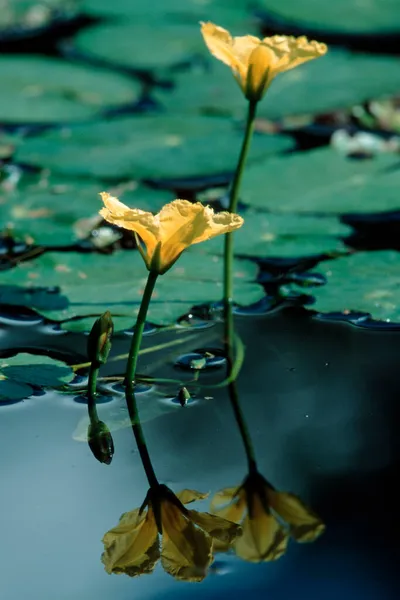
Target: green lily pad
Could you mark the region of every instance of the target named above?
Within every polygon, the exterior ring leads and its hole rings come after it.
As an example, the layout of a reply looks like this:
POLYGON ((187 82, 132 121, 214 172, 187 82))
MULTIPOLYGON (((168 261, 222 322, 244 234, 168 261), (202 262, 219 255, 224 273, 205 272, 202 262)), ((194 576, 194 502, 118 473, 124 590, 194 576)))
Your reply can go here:
POLYGON ((19 383, 44 387, 54 387, 62 385, 71 381, 74 376, 73 370, 62 362, 46 356, 41 356, 25 353, 20 353, 13 357, 5 359, 0 359, 0 374, 8 379, 19 383))
POLYGON ((249 167, 244 174, 241 192, 241 200, 250 206, 271 210, 275 212, 318 213, 326 213, 337 214, 349 212, 366 212, 396 210, 399 206, 399 194, 400 174, 398 170, 389 170, 398 164, 398 157, 394 155, 378 155, 371 159, 360 160, 349 158, 328 147, 279 157, 272 157, 249 167))
MULTIPOLYGON (((2 289, 6 288, 7 300, 19 305, 24 298, 30 302, 26 304, 46 317, 57 320, 91 316, 95 318, 107 310, 115 317, 131 317, 131 326, 136 317, 147 277, 147 272, 140 254, 135 251, 123 251, 108 255, 70 253, 64 254, 48 253, 31 262, 21 263, 13 269, 2 273, 2 284, 0 288, 0 301, 2 297, 2 289), (21 292, 13 295, 14 285, 21 292), (36 301, 36 289, 39 294, 39 302, 36 301), (49 288, 46 295, 43 288, 49 288)), ((222 300, 222 276, 223 262, 222 257, 213 257, 198 250, 186 251, 173 268, 165 275, 159 278, 148 315, 148 320, 157 324, 170 324, 196 304, 222 300)), ((235 300, 241 304, 251 304, 263 298, 263 289, 255 281, 258 267, 250 261, 236 260, 234 264, 235 286, 235 300)))
POLYGON ((75 64, 55 58, 46 58, 28 55, 0 56, 0 78, 2 82, 2 92, 0 100, 0 122, 11 123, 52 123, 89 120, 106 107, 133 102, 139 98, 140 84, 125 76, 95 67, 75 64))
POLYGON ((144 210, 158 212, 165 203, 173 200, 173 193, 153 189, 140 185, 135 182, 112 188, 99 182, 75 179, 67 179, 54 176, 48 178, 24 177, 15 189, 8 190, 0 189, 0 232, 6 229, 17 239, 26 239, 38 245, 68 245, 77 241, 81 219, 85 220, 97 215, 103 204, 98 193, 106 189, 110 193, 117 195, 121 192, 125 201, 132 206, 137 206, 144 210))
MULTIPOLYGON (((398 93, 398 57, 378 56, 329 49, 327 55, 276 76, 265 97, 258 106, 258 116, 274 120, 293 115, 317 114, 350 107, 373 98, 380 98, 398 93)), ((175 76, 176 87, 172 90, 158 90, 155 97, 169 110, 177 106, 190 113, 244 115, 246 108, 246 101, 229 68, 218 61, 213 61, 206 70, 198 67, 175 76)))
POLYGON ((78 51, 98 59, 105 60, 118 66, 149 70, 166 68, 187 61, 190 57, 203 51, 204 44, 200 35, 198 24, 184 24, 169 23, 161 20, 154 22, 150 20, 143 22, 128 22, 105 24, 83 30, 74 40, 74 46, 78 51))
POLYGON ((78 6, 78 0, 46 0, 46 2, 38 2, 38 0, 2 0, 0 15, 0 34, 11 29, 22 29, 28 32, 34 30, 45 27, 61 15, 65 17, 71 17, 76 14, 78 6))
POLYGON ((4 379, 0 379, 0 406, 3 404, 10 404, 18 402, 30 396, 33 392, 32 387, 24 383, 20 383, 15 381, 4 379))
POLYGON ((328 284, 314 289, 312 293, 315 298, 315 304, 311 307, 320 312, 339 312, 358 311, 370 313, 374 319, 392 322, 400 322, 400 253, 393 251, 375 251, 373 252, 362 252, 330 261, 320 263, 318 271, 326 277, 328 284))
MULTIPOLYGON (((352 231, 350 227, 343 225, 336 217, 316 217, 301 215, 262 213, 249 210, 244 214, 245 225, 235 233, 234 247, 236 255, 264 258, 270 257, 293 258, 325 253, 334 253, 346 249, 340 238, 349 235, 352 231)), ((223 241, 219 238, 214 238, 207 243, 207 251, 223 255, 223 241)))
POLYGON ((333 2, 327 2, 323 0, 284 0, 258 0, 259 6, 273 12, 278 16, 291 22, 295 22, 298 27, 317 29, 324 31, 340 31, 344 33, 388 33, 400 30, 399 21, 399 5, 397 0, 369 0, 361 3, 357 0, 337 0, 333 2))
MULTIPOLYGON (((135 20, 142 19, 152 23, 156 19, 165 19, 170 18, 176 21, 187 19, 197 22, 201 20, 210 20, 227 25, 237 21, 237 13, 247 14, 249 0, 235 0, 234 4, 229 0, 154 0, 150 3, 146 0, 115 0, 111 2, 107 0, 81 0, 82 8, 87 14, 99 16, 116 17, 135 20)), ((153 32, 153 41, 157 43, 156 37, 153 32)))
MULTIPOLYGON (((112 121, 76 126, 60 131, 50 131, 25 140, 16 151, 16 160, 27 164, 50 168, 56 172, 76 176, 88 176, 113 179, 128 178, 157 180, 167 178, 198 177, 232 172, 236 165, 243 135, 242 129, 227 119, 214 117, 192 116, 184 117, 176 115, 143 116, 116 119, 112 121)), ((249 158, 249 163, 272 153, 282 152, 293 147, 294 141, 288 136, 258 134, 254 137, 249 158)))

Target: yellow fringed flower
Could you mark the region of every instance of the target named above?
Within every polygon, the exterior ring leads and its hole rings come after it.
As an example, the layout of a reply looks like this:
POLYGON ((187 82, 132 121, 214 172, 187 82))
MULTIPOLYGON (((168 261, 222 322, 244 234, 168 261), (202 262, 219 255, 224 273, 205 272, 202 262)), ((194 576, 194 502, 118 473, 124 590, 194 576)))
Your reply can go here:
POLYGON ((102 561, 107 572, 119 574, 124 573, 132 577, 152 572, 160 557, 164 570, 177 579, 187 581, 199 581, 203 580, 213 559, 213 544, 216 539, 222 544, 229 546, 241 531, 239 526, 220 517, 207 513, 201 513, 195 510, 188 510, 183 504, 206 498, 208 494, 204 494, 191 490, 184 490, 176 495, 165 485, 161 485, 156 489, 150 489, 141 508, 121 515, 119 524, 103 536, 104 550, 102 561), (159 533, 162 538, 160 544, 159 533))
MULTIPOLYGON (((222 490, 215 495, 211 504, 211 511, 219 516, 234 522, 242 524, 243 535, 234 542, 235 553, 242 559, 253 562, 271 561, 280 558, 286 551, 289 535, 299 542, 311 542, 317 539, 325 530, 325 526, 319 517, 296 496, 289 493, 276 491, 260 474, 256 473, 248 476, 239 488, 227 488, 222 490)), ((226 544, 217 544, 216 549, 224 552, 227 548, 226 544)))
POLYGON ((107 193, 100 193, 105 206, 99 213, 106 221, 123 228, 134 232, 135 236, 139 236, 145 247, 145 251, 138 242, 138 247, 149 271, 153 271, 162 274, 172 267, 183 251, 190 246, 207 240, 219 235, 234 231, 242 226, 243 220, 239 215, 227 212, 214 213, 213 209, 200 203, 192 203, 185 200, 177 199, 165 205, 157 215, 138 209, 131 209, 107 193))
POLYGON ((278 35, 261 39, 251 35, 236 37, 232 37, 228 31, 210 22, 201 23, 201 31, 207 46, 212 54, 230 67, 244 94, 249 101, 258 102, 263 96, 273 80, 278 74, 296 67, 307 61, 323 56, 327 51, 327 45, 314 41, 308 41, 305 36, 298 37, 278 35))

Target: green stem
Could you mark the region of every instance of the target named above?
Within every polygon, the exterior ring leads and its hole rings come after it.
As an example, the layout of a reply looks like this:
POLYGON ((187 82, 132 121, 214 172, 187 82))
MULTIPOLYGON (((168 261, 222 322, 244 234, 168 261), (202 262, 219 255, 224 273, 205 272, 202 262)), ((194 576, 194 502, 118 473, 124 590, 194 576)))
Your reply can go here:
POLYGON ((137 362, 148 310, 151 298, 158 275, 158 274, 150 270, 139 310, 129 353, 127 364, 125 379, 125 397, 134 435, 143 465, 150 487, 155 487, 159 485, 158 481, 155 474, 148 451, 142 427, 140 421, 139 414, 134 389, 134 382, 136 374, 137 362))
MULTIPOLYGON (((225 234, 224 249, 224 306, 225 328, 225 340, 231 340, 230 347, 232 349, 233 335, 233 319, 232 315, 233 293, 233 271, 234 243, 233 232, 225 234)), ((253 102, 249 101, 246 127, 241 150, 238 161, 230 193, 229 211, 236 213, 239 195, 239 190, 249 149, 254 128, 254 122, 256 114, 257 102, 253 102)))
POLYGON ((96 404, 96 393, 97 381, 100 365, 95 363, 91 363, 89 371, 88 384, 87 396, 88 406, 88 412, 91 424, 96 424, 99 420, 96 404))
MULTIPOLYGON (((227 359, 227 372, 229 380, 234 364, 234 354, 233 350, 234 344, 233 295, 233 272, 234 242, 233 233, 229 233, 225 235, 224 258, 224 332, 225 348, 227 359)), ((229 212, 236 212, 238 203, 240 186, 249 149, 254 128, 254 122, 256 113, 257 103, 249 101, 246 128, 237 166, 230 193, 230 197, 229 212)), ((228 384, 228 392, 230 401, 237 425, 239 429, 244 446, 247 458, 249 471, 253 472, 257 470, 254 448, 251 439, 240 403, 239 396, 235 379, 228 384)))

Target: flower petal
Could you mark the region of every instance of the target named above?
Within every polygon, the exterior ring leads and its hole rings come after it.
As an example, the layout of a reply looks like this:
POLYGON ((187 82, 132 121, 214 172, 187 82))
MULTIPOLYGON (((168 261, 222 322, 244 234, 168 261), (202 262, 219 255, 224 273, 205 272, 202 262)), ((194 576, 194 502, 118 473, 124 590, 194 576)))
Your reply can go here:
POLYGON ((102 556, 102 561, 108 573, 125 573, 131 576, 137 576, 144 573, 150 573, 153 569, 160 555, 157 527, 151 509, 146 513, 139 514, 139 508, 122 516, 119 525, 105 534, 102 541, 103 541, 105 551, 102 556))
POLYGON ((320 517, 313 512, 302 500, 293 494, 267 489, 267 495, 269 504, 274 511, 278 514, 281 519, 290 525, 290 533, 298 542, 311 542, 318 538, 325 530, 325 526, 320 517))
POLYGON ((238 539, 235 544, 235 550, 237 555, 243 559, 252 562, 258 562, 276 560, 286 551, 288 536, 273 515, 266 513, 258 496, 254 496, 252 500, 252 509, 253 517, 247 516, 243 522, 243 534, 238 539))
POLYGON ((159 231, 156 220, 152 213, 136 209, 131 209, 122 203, 116 198, 104 192, 100 194, 104 203, 105 207, 99 211, 99 214, 107 221, 124 229, 136 232, 143 241, 146 247, 149 265, 153 254, 159 240, 159 231))
POLYGON ((241 527, 235 523, 219 516, 208 513, 199 512, 195 510, 189 510, 189 515, 191 520, 202 529, 208 533, 212 538, 217 540, 224 544, 231 545, 234 540, 241 534, 241 527))
POLYGON ((262 43, 272 50, 275 56, 274 64, 272 70, 273 77, 280 73, 294 68, 310 60, 323 56, 327 51, 327 45, 314 41, 309 42, 305 36, 297 38, 290 36, 285 36, 278 35, 262 39, 262 43))
POLYGON ((201 581, 206 577, 208 568, 213 560, 212 553, 212 539, 207 533, 196 527, 194 523, 174 504, 164 499, 161 504, 161 513, 163 533, 162 540, 161 561, 164 569, 176 579, 188 581, 201 581))
POLYGON ((205 23, 201 22, 201 32, 208 48, 215 57, 223 62, 236 71, 240 69, 240 61, 237 57, 233 48, 233 40, 229 32, 223 28, 210 22, 205 23))
POLYGON ((161 265, 166 269, 174 263, 184 249, 192 245, 238 228, 243 224, 243 219, 238 215, 226 212, 215 214, 212 209, 199 203, 192 203, 185 200, 177 199, 163 207, 156 217, 159 221, 160 237, 162 242, 161 255, 161 265))
POLYGON ((196 490, 185 489, 178 492, 177 491, 176 495, 180 501, 184 504, 187 504, 197 500, 201 500, 206 499, 209 495, 209 493, 204 493, 196 491, 196 490))

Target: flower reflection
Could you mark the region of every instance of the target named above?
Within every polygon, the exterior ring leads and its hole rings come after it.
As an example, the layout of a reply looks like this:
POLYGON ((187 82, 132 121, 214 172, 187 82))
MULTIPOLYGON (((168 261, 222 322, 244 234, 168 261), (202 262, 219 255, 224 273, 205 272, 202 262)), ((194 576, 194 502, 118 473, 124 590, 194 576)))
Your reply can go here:
POLYGON ((102 560, 108 573, 124 573, 132 577, 151 572, 160 558, 164 570, 177 579, 187 581, 200 581, 204 579, 213 560, 213 547, 215 542, 229 547, 242 530, 238 525, 218 516, 187 509, 184 505, 205 498, 209 495, 186 489, 175 495, 166 485, 160 485, 150 489, 141 508, 123 514, 118 525, 104 535, 103 540, 105 550, 102 556, 102 560))
MULTIPOLYGON (((257 472, 249 475, 239 488, 226 488, 218 492, 212 500, 211 511, 219 516, 237 523, 242 523, 243 535, 233 542, 233 546, 237 555, 242 559, 253 562, 270 561, 278 559, 285 553, 290 535, 298 542, 311 542, 317 539, 325 530, 325 526, 319 517, 296 496, 286 492, 278 492, 257 472)), ((216 550, 224 551, 228 550, 228 545, 218 543, 216 550)))

